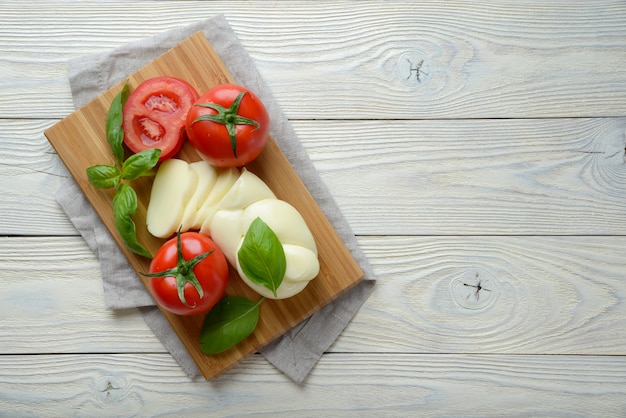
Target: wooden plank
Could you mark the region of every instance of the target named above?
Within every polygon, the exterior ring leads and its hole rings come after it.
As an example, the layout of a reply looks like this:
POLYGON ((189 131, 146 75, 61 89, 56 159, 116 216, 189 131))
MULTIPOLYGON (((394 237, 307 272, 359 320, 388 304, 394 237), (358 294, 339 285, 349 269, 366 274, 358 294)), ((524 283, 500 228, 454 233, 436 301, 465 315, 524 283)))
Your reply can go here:
MULTIPOLYGON (((471 353, 625 355, 626 284, 624 280, 623 249, 626 245, 626 237, 360 237, 359 242, 376 272, 378 283, 373 293, 329 351, 333 353, 471 353), (475 288, 465 288, 458 302, 451 290, 457 277, 474 286, 476 270, 484 281, 479 302, 474 299, 475 288), (482 309, 474 309, 490 299, 494 301, 482 309), (490 286, 487 277, 497 280, 497 287, 490 286)), ((99 268, 96 259, 79 237, 13 237, 0 239, 0 306, 0 354, 111 352, 120 353, 163 351, 162 347, 143 322, 141 316, 133 311, 110 312, 105 309, 99 268)))
MULTIPOLYGON (((303 291, 288 299, 268 300, 262 304, 259 323, 252 334, 229 350, 209 356, 203 353, 198 342, 204 315, 180 316, 161 310, 207 380, 215 377, 251 353, 275 339, 353 286, 362 278, 363 273, 345 245, 271 137, 263 153, 246 167, 263 179, 278 198, 288 202, 298 210, 310 229, 317 244, 320 272, 316 280, 312 280, 303 291)), ((87 180, 86 168, 96 164, 114 164, 105 133, 106 114, 112 100, 126 80, 107 91, 85 106, 70 115, 44 132, 85 195, 113 236, 144 284, 148 287, 148 279, 139 273, 149 271, 150 260, 132 253, 125 245, 115 226, 110 192, 94 188, 87 180)), ((215 85, 234 81, 228 71, 203 34, 197 33, 127 78, 131 90, 144 80, 157 76, 175 76, 187 81, 200 92, 207 90, 215 85)), ((134 182, 133 187, 137 193, 138 207, 134 220, 137 225, 137 238, 153 255, 165 241, 148 234, 145 224, 146 209, 150 199, 151 181, 144 178, 134 182)), ((260 297, 241 280, 232 268, 227 294, 243 296, 256 300, 260 297)), ((201 158, 187 142, 176 156, 189 161, 196 161, 201 158)))
POLYGON ((106 352, 125 353, 165 352, 163 346, 144 321, 137 309, 106 310, 105 305, 100 267, 97 259, 80 237, 2 237, 0 241, 0 318, 0 354, 75 353, 102 353, 106 352))
POLYGON ((70 416, 78 411, 85 416, 228 416, 260 415, 283 416, 408 416, 418 412, 420 416, 461 416, 474 415, 484 417, 519 416, 622 416, 626 410, 626 357, 548 356, 338 354, 323 357, 304 386, 295 385, 257 355, 247 359, 244 367, 233 369, 211 383, 188 379, 169 356, 160 354, 135 355, 0 356, 0 409, 9 416, 70 416))
POLYGON ((363 237, 359 241, 380 280, 371 296, 337 342, 337 349, 347 352, 358 351, 360 346, 369 351, 390 352, 443 353, 576 354, 597 354, 626 355, 626 326, 626 288, 623 249, 626 244, 626 237, 493 237, 474 236, 468 237, 363 237), (476 286, 479 282, 483 285, 478 295, 476 286))
POLYGON ((58 156, 45 137, 43 131, 59 121, 41 120, 0 120, 0 152, 4 156, 0 168, 0 235, 65 235, 76 234, 76 231, 54 199, 54 195, 70 175, 58 156))
MULTIPOLYGON (((466 120, 431 121, 293 121, 293 126, 313 162, 356 234, 383 235, 626 235, 626 174, 624 162, 626 118, 588 119, 466 120)), ((39 120, 0 121, 0 154, 14 164, 0 164, 0 232, 4 234, 76 234, 54 199, 54 194, 68 173, 42 134, 52 122, 39 120)))
POLYGON ((626 233, 626 167, 625 163, 626 118, 604 119, 464 120, 422 121, 320 122, 297 126, 298 132, 335 199, 359 234, 423 235, 609 235, 626 233))
POLYGON ((0 117, 63 117, 73 110, 66 77, 66 59, 107 49, 224 12, 289 118, 307 119, 436 118, 625 116, 626 92, 626 6, 622 0, 600 0, 592 2, 503 0, 495 7, 491 1, 462 2, 362 1, 357 9, 346 3, 333 1, 185 2, 138 2, 70 3, 63 1, 38 1, 37 7, 24 8, 21 0, 5 0, 0 11, 0 31, 4 84, 0 107, 0 117), (417 66, 423 54, 422 83, 415 80, 417 66), (24 101, 24 97, 37 97, 36 101, 24 101))

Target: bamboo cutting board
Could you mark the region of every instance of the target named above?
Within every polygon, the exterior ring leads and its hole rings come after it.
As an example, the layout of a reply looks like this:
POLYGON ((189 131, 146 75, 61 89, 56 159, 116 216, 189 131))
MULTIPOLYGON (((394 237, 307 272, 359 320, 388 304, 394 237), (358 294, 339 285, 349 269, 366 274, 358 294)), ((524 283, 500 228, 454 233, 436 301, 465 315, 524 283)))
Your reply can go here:
MULTIPOLYGON (((185 317, 162 311, 206 379, 214 378, 315 312, 361 280, 363 273, 272 137, 271 137, 266 148, 257 159, 247 167, 264 181, 280 199, 287 201, 299 210, 314 235, 319 252, 320 274, 299 294, 291 298, 277 301, 267 300, 261 304, 259 323, 253 334, 230 350, 216 355, 206 355, 200 351, 198 340, 204 315, 185 317)), ((102 190, 94 187, 87 181, 86 168, 96 164, 115 164, 105 134, 105 120, 111 101, 123 86, 123 81, 45 131, 46 136, 122 250, 137 273, 148 271, 150 261, 127 250, 115 227, 112 206, 113 190, 102 190)), ((200 94, 215 85, 234 81, 228 70, 202 33, 197 33, 127 78, 132 91, 141 81, 157 76, 174 76, 185 80, 195 87, 200 94)), ((138 194, 138 210, 134 218, 139 240, 153 255, 165 240, 152 237, 147 231, 145 224, 146 210, 149 200, 152 179, 142 178, 131 183, 138 194)), ((235 269, 231 268, 227 294, 245 296, 253 300, 261 298, 237 276, 235 269)), ((177 156, 190 162, 201 159, 187 142, 177 156)), ((148 279, 138 273, 138 279, 147 284, 148 279)))

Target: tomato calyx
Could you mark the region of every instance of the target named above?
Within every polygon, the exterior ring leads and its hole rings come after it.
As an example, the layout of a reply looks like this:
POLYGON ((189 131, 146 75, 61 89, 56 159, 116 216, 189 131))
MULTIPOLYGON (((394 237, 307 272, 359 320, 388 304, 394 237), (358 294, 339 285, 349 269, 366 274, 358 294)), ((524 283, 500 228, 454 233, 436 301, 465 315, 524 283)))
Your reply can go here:
POLYGON ((194 267, 211 254, 213 253, 213 250, 200 254, 189 260, 185 260, 182 251, 182 243, 180 229, 177 233, 177 264, 175 267, 158 272, 152 273, 142 273, 145 277, 153 278, 174 277, 176 280, 176 285, 179 299, 186 307, 194 308, 187 303, 184 292, 186 284, 191 283, 198 293, 201 299, 205 293, 194 272, 194 267))
POLYGON ((236 128, 237 125, 251 125, 255 126, 255 130, 259 128, 260 124, 255 120, 241 116, 238 113, 239 107, 246 92, 242 91, 238 95, 229 108, 213 103, 204 103, 196 104, 195 106, 211 108, 217 112, 216 114, 207 114, 199 116, 192 122, 192 124, 200 121, 210 121, 224 125, 228 131, 231 146, 235 158, 237 158, 237 151, 236 128))

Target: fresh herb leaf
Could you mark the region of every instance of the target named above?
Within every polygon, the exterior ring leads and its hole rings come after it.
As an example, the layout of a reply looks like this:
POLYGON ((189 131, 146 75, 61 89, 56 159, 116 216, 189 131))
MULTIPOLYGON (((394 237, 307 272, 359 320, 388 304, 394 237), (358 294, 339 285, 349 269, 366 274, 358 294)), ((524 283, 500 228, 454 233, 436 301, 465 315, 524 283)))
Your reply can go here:
POLYGON ((244 297, 238 296, 231 296, 223 299, 212 308, 206 316, 203 323, 199 340, 201 351, 207 354, 216 354, 228 350, 251 334, 254 330, 258 322, 259 314, 259 306, 265 300, 262 297, 258 302, 254 302, 244 297))
POLYGON ((145 175, 156 165, 161 154, 161 149, 154 148, 152 149, 148 149, 132 155, 122 164, 122 174, 125 180, 130 181, 145 175))
POLYGON ((137 196, 135 191, 127 183, 123 183, 118 189, 113 199, 113 208, 115 224, 117 229, 128 248, 135 253, 148 258, 152 258, 150 252, 138 242, 136 234, 136 226, 131 217, 136 213, 137 207, 137 196))
POLYGON ((118 164, 121 164, 124 159, 124 152, 123 143, 124 133, 122 128, 123 116, 123 108, 129 96, 129 89, 128 82, 126 82, 120 92, 116 95, 111 104, 107 115, 106 124, 106 132, 107 140, 118 164))
POLYGON ((247 231, 242 244, 238 252, 238 258, 239 264, 244 274, 253 282, 263 286, 272 291, 275 296, 278 288, 282 282, 286 271, 286 259, 283 247, 280 241, 274 232, 261 218, 257 217, 251 224, 247 231))
POLYGON ((90 183, 96 187, 105 189, 112 188, 117 188, 121 180, 121 171, 116 167, 105 165, 95 165, 87 168, 87 176, 90 183))

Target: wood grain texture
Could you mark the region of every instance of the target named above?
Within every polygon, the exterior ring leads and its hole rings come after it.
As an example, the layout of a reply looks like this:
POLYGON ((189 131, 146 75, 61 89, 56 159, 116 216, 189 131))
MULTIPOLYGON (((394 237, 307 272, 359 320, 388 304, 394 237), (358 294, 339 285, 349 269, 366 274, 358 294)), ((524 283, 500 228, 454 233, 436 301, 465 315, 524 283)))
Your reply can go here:
MULTIPOLYGON (((210 355, 203 353, 198 342, 205 315, 179 316, 161 308, 161 311, 207 380, 215 377, 250 354, 266 345, 314 313, 359 282, 363 276, 363 272, 340 237, 313 198, 273 139, 269 137, 262 153, 246 167, 259 176, 278 198, 290 203, 300 214, 311 231, 318 250, 319 275, 296 295, 285 299, 265 301, 260 307, 259 321, 251 334, 228 350, 210 355)), ((128 83, 131 90, 145 80, 158 76, 174 76, 187 81, 199 91, 206 91, 213 86, 234 81, 228 70, 202 33, 196 33, 128 77, 87 104, 48 129, 44 133, 95 210, 144 284, 148 288, 148 279, 140 274, 150 269, 150 259, 136 254, 127 248, 115 225, 112 201, 114 192, 95 188, 88 182, 86 168, 98 164, 115 164, 106 136, 105 128, 106 116, 111 102, 124 83, 128 83)), ((153 255, 166 240, 151 236, 146 227, 146 213, 151 191, 151 179, 145 178, 134 180, 132 186, 136 194, 137 208, 133 218, 136 225, 136 239, 153 255)), ((261 298, 241 280, 235 270, 231 269, 226 296, 242 296, 255 301, 261 298)), ((185 143, 176 157, 191 162, 201 159, 189 143, 185 143)))
POLYGON ((3 62, 6 84, 0 106, 0 117, 63 117, 73 110, 65 73, 67 59, 94 52, 108 50, 125 43, 223 12, 290 118, 305 119, 490 118, 539 117, 623 116, 626 97, 626 6, 621 0, 604 0, 591 3, 562 1, 503 1, 495 5, 489 1, 464 2, 362 1, 357 8, 336 1, 180 2, 88 2, 38 1, 37 7, 25 8, 20 0, 5 0, 0 11, 0 47, 12 54, 3 62), (428 82, 407 86, 406 52, 422 53, 429 68, 428 82), (38 96, 37 102, 24 105, 23 96, 38 96), (14 16, 21 15, 18 25, 14 16))
MULTIPOLYGON (((374 292, 329 351, 333 353, 459 353, 625 355, 626 284, 623 279, 622 255, 626 237, 385 237, 359 237, 359 242, 375 271, 378 282, 374 292), (477 302, 474 298, 474 288, 467 288, 458 301, 453 286, 458 278, 473 286, 477 271, 484 287, 477 302), (479 310, 481 300, 493 301, 479 310), (484 280, 492 276, 495 286, 484 280)), ((79 237, 13 237, 0 240, 0 336, 0 345, 4 354, 37 354, 44 346, 47 353, 132 352, 162 352, 163 348, 135 310, 109 311, 105 310, 101 278, 97 260, 79 237)))
POLYGON ((65 167, 43 134, 43 131, 58 121, 46 120, 0 120, 0 148, 2 155, 0 162, 0 219, 0 233, 4 235, 21 234, 45 235, 56 234, 76 234, 75 230, 54 199, 54 195, 69 175, 65 167))
POLYGON ((364 307, 342 335, 333 350, 359 351, 359 347, 381 352, 553 354, 593 354, 626 355, 626 321, 624 267, 622 255, 626 237, 473 237, 363 237, 359 241, 372 263, 380 282, 364 307), (477 295, 475 285, 481 281, 483 288, 477 295))
POLYGON ((526 0, 480 1, 268 1, 90 1, 38 0, 32 8, 17 0, 3 0, 0 13, 0 286, 0 415, 15 416, 327 416, 481 416, 620 417, 626 415, 624 283, 624 155, 626 127, 626 5, 620 0, 586 2, 526 0), (311 158, 357 235, 379 281, 372 295, 301 387, 295 385, 258 355, 253 355, 212 382, 187 378, 135 311, 106 312, 97 262, 52 198, 67 172, 41 132, 74 110, 67 78, 67 59, 105 50, 223 12, 292 123, 311 158), (490 281, 483 282, 478 302, 475 287, 451 285, 457 278, 473 286, 478 278, 497 279, 499 295, 489 300, 490 281), (425 54, 418 85, 406 59, 425 54))
MULTIPOLYGON (((293 121, 293 127, 323 179, 357 235, 626 235, 626 165, 624 161, 626 118, 586 119, 460 120, 434 121, 293 121)), ((0 121, 0 152, 8 163, 0 164, 0 232, 7 234, 67 235, 76 233, 54 200, 54 194, 68 173, 42 134, 52 123, 40 120, 0 121)))
POLYGON ((290 417, 345 416, 404 416, 417 414, 424 416, 471 416, 492 417, 513 416, 622 416, 626 410, 626 359, 612 357, 542 356, 406 355, 367 354, 363 355, 340 354, 324 356, 305 385, 296 386, 256 355, 244 361, 245 367, 234 369, 212 382, 190 381, 168 355, 140 355, 1 356, 0 367, 3 371, 0 377, 0 409, 9 415, 64 416, 78 413, 83 416, 187 416, 191 417, 265 415, 290 417))
POLYGON ((336 200, 359 234, 428 235, 486 234, 494 235, 606 235, 626 233, 626 166, 625 162, 626 118, 592 119, 456 120, 433 121, 319 122, 295 127, 336 200))
POLYGON ((88 248, 81 237, 0 237, 0 345, 2 354, 39 353, 102 353, 111 352, 126 353, 149 352, 164 352, 163 346, 147 326, 136 309, 106 310, 100 268, 96 257, 88 248))

